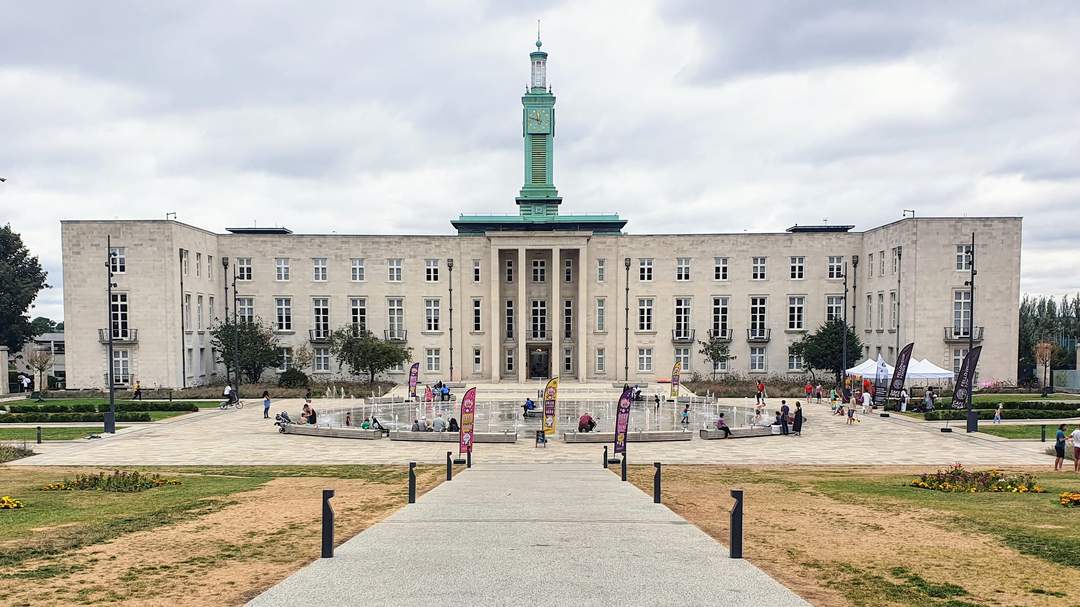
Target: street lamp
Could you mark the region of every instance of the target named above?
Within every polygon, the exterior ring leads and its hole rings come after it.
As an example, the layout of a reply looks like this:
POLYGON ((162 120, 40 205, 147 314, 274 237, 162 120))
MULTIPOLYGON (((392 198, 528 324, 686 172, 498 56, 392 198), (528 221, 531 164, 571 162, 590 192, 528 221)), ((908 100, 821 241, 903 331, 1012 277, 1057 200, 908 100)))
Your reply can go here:
POLYGON ((453 348, 454 344, 453 339, 453 292, 452 273, 454 265, 454 258, 447 258, 449 298, 449 304, 448 308, 449 312, 449 380, 453 382, 453 348))
POLYGON ((112 290, 115 285, 113 281, 113 261, 115 254, 111 244, 111 235, 107 235, 107 258, 106 262, 107 276, 107 330, 108 335, 107 352, 107 357, 109 392, 109 410, 103 415, 104 433, 115 434, 115 391, 113 333, 114 322, 113 315, 113 299, 112 290))
POLYGON ((842 339, 842 365, 840 390, 843 394, 843 388, 845 384, 846 372, 848 361, 848 320, 846 311, 847 307, 846 303, 848 295, 848 264, 844 261, 843 270, 843 276, 844 298, 842 304, 842 315, 844 328, 842 339))
MULTIPOLYGON (((970 274, 969 280, 965 282, 965 286, 970 286, 969 343, 968 353, 969 357, 974 347, 974 327, 975 277, 977 273, 975 266, 975 234, 973 231, 970 248, 968 255, 970 274)), ((969 394, 967 401, 967 423, 966 432, 978 432, 978 415, 973 409, 973 397, 969 394)), ((970 373, 974 374, 974 368, 970 373)))
POLYGON ((628 383, 628 355, 629 347, 628 345, 629 331, 629 272, 631 264, 631 257, 624 258, 625 276, 624 314, 624 382, 628 383))
MULTIPOLYGON (((228 323, 229 315, 229 282, 228 278, 229 258, 223 255, 222 259, 223 273, 224 291, 225 295, 224 299, 225 309, 225 314, 224 318, 228 323)), ((231 365, 226 364, 226 383, 231 385, 230 370, 231 365)), ((234 325, 233 330, 235 331, 236 327, 234 325)))
POLYGON ((897 262, 897 293, 895 314, 896 324, 896 357, 894 360, 894 367, 898 361, 901 339, 900 333, 901 323, 901 298, 902 294, 901 287, 902 263, 902 246, 898 245, 896 248, 897 262))

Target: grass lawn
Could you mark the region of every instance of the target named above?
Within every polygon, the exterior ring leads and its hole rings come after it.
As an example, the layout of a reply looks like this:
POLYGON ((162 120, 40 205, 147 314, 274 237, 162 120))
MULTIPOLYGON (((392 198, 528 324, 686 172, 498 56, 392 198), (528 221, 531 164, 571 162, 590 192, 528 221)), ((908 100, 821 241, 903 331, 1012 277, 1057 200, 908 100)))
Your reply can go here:
POLYGON ((165 419, 193 413, 188 411, 149 411, 148 413, 151 421, 159 421, 165 419))
MULTIPOLYGON (((1080 569, 1080 512, 1058 505, 1059 492, 1080 490, 1080 475, 1039 473, 1039 482, 1048 494, 973 494, 943 493, 908 486, 915 473, 934 471, 928 468, 789 468, 785 470, 710 466, 672 466, 664 468, 664 503, 726 545, 728 541, 729 490, 735 486, 745 489, 745 556, 815 605, 971 607, 977 605, 1075 605, 1080 593, 1075 581, 1080 569)), ((631 467, 631 481, 651 496, 653 467, 631 467)))
MULTIPOLYGON (((241 604, 318 556, 321 487, 332 486, 338 491, 334 501, 339 544, 405 504, 407 467, 359 466, 315 467, 171 467, 138 469, 181 481, 179 486, 163 486, 136 493, 89 491, 43 492, 39 487, 81 473, 95 473, 103 470, 86 468, 0 467, 0 488, 25 504, 23 509, 0 511, 0 605, 73 604, 145 604, 198 605, 241 604)), ((418 466, 418 491, 426 491, 440 482, 440 466, 418 466)))
MULTIPOLYGON (((82 438, 92 433, 101 433, 101 427, 76 427, 52 426, 42 423, 42 440, 73 440, 82 438)), ((36 441, 36 429, 31 427, 22 427, 10 428, 0 427, 0 440, 17 440, 36 441)), ((127 426, 116 426, 120 429, 127 426)))
MULTIPOLYGON (((979 423, 979 432, 1009 439, 1033 439, 1037 440, 1041 438, 1040 425, 1009 425, 1005 424, 997 425, 989 424, 984 421, 979 423)), ((1046 423, 1046 433, 1048 442, 1052 442, 1058 424, 1046 423)))

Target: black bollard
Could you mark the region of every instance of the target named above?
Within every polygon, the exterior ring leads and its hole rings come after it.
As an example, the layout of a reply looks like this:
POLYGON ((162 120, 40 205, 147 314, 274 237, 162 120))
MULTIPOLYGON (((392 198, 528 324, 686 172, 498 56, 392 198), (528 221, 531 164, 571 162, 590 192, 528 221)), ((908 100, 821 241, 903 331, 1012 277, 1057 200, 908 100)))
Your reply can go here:
POLYGON ((467 469, 471 469, 472 458, 471 455, 471 447, 470 449, 466 455, 466 467, 467 469))
POLYGON ((732 489, 730 493, 735 500, 730 515, 730 558, 742 558, 743 550, 743 490, 739 489, 732 489))
POLYGON ((606 469, 608 468, 608 448, 605 444, 603 454, 603 468, 606 469))
POLYGON ((1040 426, 1041 434, 1041 442, 1046 442, 1046 425, 1044 424, 1040 426))
POLYGON ((654 462, 655 471, 654 476, 653 499, 654 503, 659 504, 661 503, 661 462, 654 462))
POLYGON ((621 481, 627 481, 627 455, 625 451, 622 455, 621 462, 621 481))
MULTIPOLYGON (((36 429, 36 443, 41 445, 42 441, 42 430, 41 426, 37 426, 36 429)), ((1045 434, 1045 429, 1044 432, 1045 434)))
POLYGON ((410 462, 409 465, 408 490, 408 503, 411 504, 415 503, 416 499, 416 477, 415 472, 416 462, 410 462))
POLYGON ((334 512, 329 501, 335 494, 334 489, 324 489, 322 493, 322 537, 321 558, 332 558, 334 551, 334 512))
POLYGON ((446 480, 451 481, 453 476, 452 459, 452 452, 448 451, 446 454, 446 480))

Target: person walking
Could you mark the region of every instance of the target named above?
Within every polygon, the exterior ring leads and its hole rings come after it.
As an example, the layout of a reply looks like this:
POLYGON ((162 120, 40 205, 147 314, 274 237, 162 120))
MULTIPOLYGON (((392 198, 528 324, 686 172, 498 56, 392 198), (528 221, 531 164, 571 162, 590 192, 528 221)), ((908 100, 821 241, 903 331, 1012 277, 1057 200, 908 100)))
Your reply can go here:
POLYGON ((804 397, 809 403, 811 399, 813 391, 813 385, 808 381, 805 385, 803 389, 804 393, 804 397))
POLYGON ((862 395, 862 412, 864 415, 869 414, 872 404, 872 397, 870 391, 864 391, 862 395))
POLYGON ((781 400, 781 414, 780 418, 781 422, 781 435, 789 435, 789 421, 790 407, 786 404, 786 400, 781 400))
POLYGON ((757 388, 756 397, 756 404, 761 405, 765 405, 765 385, 763 380, 758 380, 756 388, 757 388))
POLYGON ((1061 471, 1063 462, 1065 456, 1066 434, 1065 435, 1066 424, 1061 424, 1056 432, 1054 450, 1055 448, 1055 458, 1054 471, 1061 471))
POLYGON ((901 391, 900 398, 901 412, 906 412, 907 410, 909 399, 910 397, 905 387, 901 391))
POLYGON ((140 381, 136 380, 134 386, 132 400, 137 400, 142 401, 142 394, 141 385, 140 381))
POLYGON ((681 419, 680 423, 685 426, 689 425, 690 421, 689 420, 689 416, 690 404, 686 403, 683 410, 681 414, 681 419))
POLYGON ((1000 424, 1002 420, 1003 407, 1003 403, 999 403, 995 411, 992 424, 1000 424))
POLYGON ((823 397, 823 388, 819 382, 815 388, 815 393, 816 403, 821 404, 823 397))
POLYGON ((20 374, 19 378, 22 386, 22 391, 26 392, 30 391, 30 387, 32 383, 30 376, 24 374, 20 374))
POLYGON ((1074 472, 1080 472, 1080 423, 1077 427, 1071 434, 1071 439, 1073 447, 1074 472))
POLYGON ((264 419, 269 419, 269 413, 271 405, 271 399, 268 391, 264 391, 262 397, 263 401, 263 405, 264 419))
POLYGON ((796 401, 795 405, 796 407, 794 417, 793 428, 792 428, 794 435, 801 436, 801 429, 804 421, 803 410, 800 403, 796 401))

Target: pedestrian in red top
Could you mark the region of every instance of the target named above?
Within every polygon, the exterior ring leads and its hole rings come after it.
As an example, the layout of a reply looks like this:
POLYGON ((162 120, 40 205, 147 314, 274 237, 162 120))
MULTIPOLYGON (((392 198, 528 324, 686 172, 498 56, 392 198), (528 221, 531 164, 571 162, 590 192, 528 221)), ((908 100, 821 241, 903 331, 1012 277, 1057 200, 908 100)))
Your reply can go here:
POLYGON ((756 404, 764 404, 765 398, 765 385, 763 381, 759 380, 757 384, 756 404))
POLYGON ((808 402, 811 399, 813 391, 813 386, 809 381, 804 387, 805 396, 808 402))

